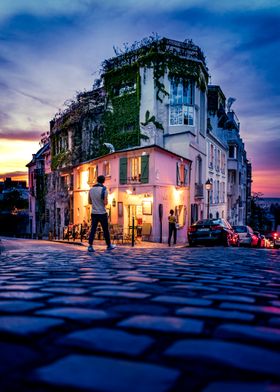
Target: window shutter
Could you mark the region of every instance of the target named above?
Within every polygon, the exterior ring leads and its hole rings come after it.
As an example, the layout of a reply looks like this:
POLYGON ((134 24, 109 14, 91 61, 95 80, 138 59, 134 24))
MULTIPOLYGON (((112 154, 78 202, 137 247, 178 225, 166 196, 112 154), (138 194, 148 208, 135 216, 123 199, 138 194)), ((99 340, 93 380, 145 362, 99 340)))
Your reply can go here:
POLYGON ((185 166, 182 162, 180 165, 180 184, 181 186, 185 185, 185 166))
POLYGON ((188 180, 188 168, 186 165, 184 168, 184 185, 188 185, 189 181, 188 180))
POLYGON ((180 175, 179 164, 177 161, 176 168, 176 183, 179 187, 180 183, 180 175))
POLYGON ((127 182, 127 159, 126 157, 122 157, 121 159, 120 157, 120 165, 119 180, 120 184, 126 184, 127 182))
POLYGON ((141 183, 148 183, 149 181, 149 155, 145 155, 141 157, 141 183))

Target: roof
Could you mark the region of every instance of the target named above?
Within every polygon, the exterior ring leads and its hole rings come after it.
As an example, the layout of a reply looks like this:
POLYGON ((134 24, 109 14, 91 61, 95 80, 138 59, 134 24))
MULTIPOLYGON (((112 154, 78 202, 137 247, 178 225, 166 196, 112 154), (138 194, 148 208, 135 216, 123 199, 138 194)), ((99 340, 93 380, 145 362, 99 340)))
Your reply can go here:
POLYGON ((122 153, 127 152, 141 150, 145 150, 154 148, 173 156, 186 161, 190 163, 192 163, 193 162, 189 159, 184 157, 164 148, 159 146, 155 144, 152 145, 151 145, 140 147, 138 146, 120 150, 103 155, 80 163, 73 166, 76 167, 80 166, 83 164, 89 163, 93 161, 96 161, 100 159, 118 154, 118 155, 122 153))
POLYGON ((27 167, 29 167, 33 165, 37 159, 40 159, 45 152, 50 149, 50 144, 48 143, 44 144, 37 152, 38 153, 33 154, 33 158, 32 159, 26 166, 27 167))

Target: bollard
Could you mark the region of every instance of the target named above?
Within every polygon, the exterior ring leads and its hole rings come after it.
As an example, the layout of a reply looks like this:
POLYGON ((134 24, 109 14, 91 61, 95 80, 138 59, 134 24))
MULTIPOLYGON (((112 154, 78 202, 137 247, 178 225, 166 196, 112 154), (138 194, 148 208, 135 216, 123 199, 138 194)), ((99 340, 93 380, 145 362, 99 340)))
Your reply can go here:
POLYGON ((132 247, 134 247, 134 239, 135 241, 134 236, 134 226, 135 228, 134 224, 135 226, 134 220, 134 216, 132 219, 132 247))

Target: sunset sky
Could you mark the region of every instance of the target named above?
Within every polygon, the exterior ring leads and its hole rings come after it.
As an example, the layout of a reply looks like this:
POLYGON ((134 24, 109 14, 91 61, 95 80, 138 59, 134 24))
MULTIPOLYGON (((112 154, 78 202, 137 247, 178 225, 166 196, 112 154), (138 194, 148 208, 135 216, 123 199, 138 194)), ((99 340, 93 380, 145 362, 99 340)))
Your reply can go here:
POLYGON ((280 4, 279 0, 143 0, 139 1, 131 0, 1 0, 0 5, 0 179, 9 176, 17 178, 26 173, 26 165, 39 148, 40 135, 49 130, 49 122, 65 101, 74 97, 77 91, 89 90, 99 74, 100 64, 104 59, 114 56, 113 46, 122 47, 125 42, 132 43, 156 32, 162 37, 179 40, 192 39, 204 52, 211 77, 211 84, 220 85, 226 97, 236 97, 233 107, 241 123, 241 136, 245 143, 248 157, 253 166, 253 191, 263 193, 265 197, 280 197, 280 4))

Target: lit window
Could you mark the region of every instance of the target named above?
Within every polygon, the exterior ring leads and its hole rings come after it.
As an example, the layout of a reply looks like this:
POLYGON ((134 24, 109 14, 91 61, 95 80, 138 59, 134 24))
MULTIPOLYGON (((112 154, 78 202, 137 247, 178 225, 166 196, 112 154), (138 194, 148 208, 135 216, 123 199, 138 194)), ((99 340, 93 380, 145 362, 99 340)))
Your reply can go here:
POLYGON ((103 172, 105 177, 107 177, 111 175, 110 170, 110 163, 106 161, 105 161, 103 165, 103 172))
POLYGON ((140 156, 138 157, 131 158, 130 162, 131 168, 131 181, 140 181, 141 177, 141 158, 140 156))
POLYGON ((194 87, 193 82, 188 80, 179 82, 172 80, 170 90, 170 125, 194 125, 194 87))
POLYGON ((92 184, 96 183, 98 174, 98 166, 96 165, 92 166, 90 166, 88 172, 89 170, 89 185, 94 185, 92 184))

